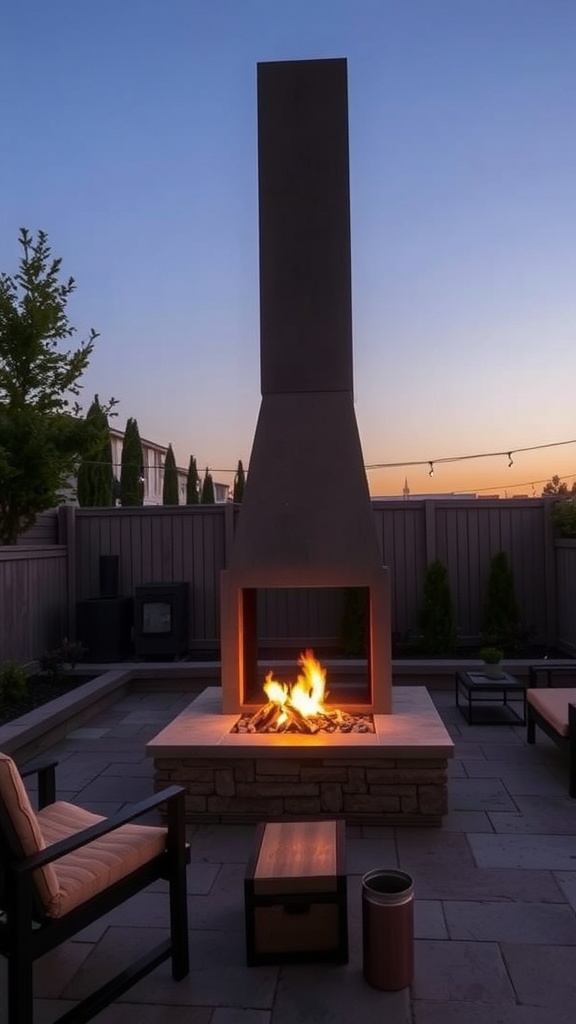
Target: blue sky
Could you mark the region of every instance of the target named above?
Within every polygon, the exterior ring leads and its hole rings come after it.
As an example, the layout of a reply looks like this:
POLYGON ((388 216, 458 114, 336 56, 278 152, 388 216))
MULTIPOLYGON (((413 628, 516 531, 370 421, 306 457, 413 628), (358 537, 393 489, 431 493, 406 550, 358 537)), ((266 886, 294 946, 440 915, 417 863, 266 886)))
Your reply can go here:
MULTIPOLYGON (((101 333, 83 386, 86 407, 95 393, 120 399, 117 427, 135 415, 143 436, 174 446, 178 463, 186 466, 190 453, 223 480, 241 457, 247 464, 260 402, 259 367, 256 123, 256 62, 347 56, 349 92, 355 380, 356 411, 367 464, 420 460, 541 445, 576 437, 574 382, 576 314, 576 6, 572 0, 81 0, 22 0, 5 5, 0 46, 2 117, 0 270, 16 269, 18 227, 43 228, 78 286, 69 311, 82 337, 92 325, 101 333)), ((511 469, 502 456, 437 467, 433 481, 423 466, 369 472, 373 494, 400 493, 407 474, 412 492, 477 489, 529 493, 554 472, 575 478, 576 445, 516 455, 511 469)))

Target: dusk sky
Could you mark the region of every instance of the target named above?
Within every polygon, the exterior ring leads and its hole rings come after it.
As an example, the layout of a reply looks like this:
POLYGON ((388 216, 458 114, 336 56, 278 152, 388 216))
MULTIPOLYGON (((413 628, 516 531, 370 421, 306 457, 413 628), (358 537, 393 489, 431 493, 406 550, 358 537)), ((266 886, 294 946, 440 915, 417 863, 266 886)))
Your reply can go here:
POLYGON ((576 2, 570 0, 18 0, 3 5, 0 53, 2 116, 0 271, 16 271, 18 228, 44 229, 78 287, 69 311, 81 339, 93 325, 100 333, 82 393, 85 409, 95 394, 120 398, 115 426, 123 430, 128 416, 136 417, 142 436, 174 447, 178 464, 186 466, 191 453, 221 481, 230 482, 239 457, 247 465, 260 403, 259 372, 256 63, 345 56, 348 61, 353 285, 355 405, 366 465, 430 460, 511 450, 513 467, 505 455, 437 466, 431 479, 427 465, 368 471, 372 494, 400 494, 406 475, 412 492, 475 491, 538 494, 552 473, 576 480, 576 443, 520 454, 515 450, 576 439, 576 2))

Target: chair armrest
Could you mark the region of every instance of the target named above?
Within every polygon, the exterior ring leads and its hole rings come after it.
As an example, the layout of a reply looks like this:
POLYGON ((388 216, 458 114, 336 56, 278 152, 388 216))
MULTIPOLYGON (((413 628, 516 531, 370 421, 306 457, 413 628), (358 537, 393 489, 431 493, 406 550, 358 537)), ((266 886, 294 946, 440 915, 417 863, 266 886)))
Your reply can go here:
POLYGON ((49 846, 44 850, 5 866, 18 873, 27 873, 59 859, 63 856, 74 851, 130 822, 162 804, 181 803, 181 818, 183 816, 185 788, 180 786, 170 786, 151 797, 130 806, 117 814, 49 846))
POLYGON ((19 769, 20 777, 25 778, 35 774, 38 776, 38 804, 40 809, 54 802, 56 798, 56 783, 55 770, 59 762, 53 759, 38 759, 27 763, 19 769))
POLYGON ((23 765, 18 767, 18 770, 22 778, 32 775, 44 770, 51 768, 55 769, 59 763, 58 760, 52 759, 35 759, 35 760, 27 762, 23 765))

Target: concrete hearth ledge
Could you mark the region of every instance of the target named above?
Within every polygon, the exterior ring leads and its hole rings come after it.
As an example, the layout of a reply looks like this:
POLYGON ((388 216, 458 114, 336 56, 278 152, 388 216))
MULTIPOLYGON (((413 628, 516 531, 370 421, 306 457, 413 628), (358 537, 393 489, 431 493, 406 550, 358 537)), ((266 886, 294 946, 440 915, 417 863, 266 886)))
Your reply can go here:
POLYGON ((246 758, 264 755, 268 758, 290 758, 291 754, 298 756, 308 750, 336 756, 339 750, 348 758, 365 758, 373 753, 395 759, 448 758, 453 756, 454 746, 425 687, 410 686, 393 688, 393 715, 374 715, 375 733, 359 734, 324 733, 315 736, 288 734, 238 734, 230 732, 240 716, 233 714, 224 715, 221 710, 222 696, 220 688, 208 687, 171 723, 146 745, 147 755, 156 759, 223 757, 246 758))

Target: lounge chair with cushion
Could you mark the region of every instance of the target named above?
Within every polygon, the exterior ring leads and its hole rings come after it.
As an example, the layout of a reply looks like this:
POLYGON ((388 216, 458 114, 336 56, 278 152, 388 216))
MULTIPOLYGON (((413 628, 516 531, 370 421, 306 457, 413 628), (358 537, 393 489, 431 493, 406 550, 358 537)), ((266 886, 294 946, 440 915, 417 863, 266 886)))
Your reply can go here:
POLYGON ((33 962, 157 879, 169 880, 170 937, 68 1011, 54 1024, 78 1024, 90 1019, 163 961, 171 957, 173 978, 178 981, 187 975, 189 966, 186 890, 186 865, 190 853, 185 841, 184 790, 175 785, 106 819, 71 803, 55 801, 55 761, 32 764, 19 771, 11 758, 0 752, 0 952, 8 960, 8 1020, 13 1024, 33 1024, 33 962), (167 805, 167 828, 132 823, 138 818, 163 804, 167 805), (38 777, 38 812, 34 811, 22 778, 35 773, 38 777))
POLYGON ((568 747, 569 761, 569 796, 576 799, 576 688, 554 687, 528 689, 526 692, 527 724, 527 742, 531 744, 535 743, 535 731, 536 725, 557 743, 568 747))

